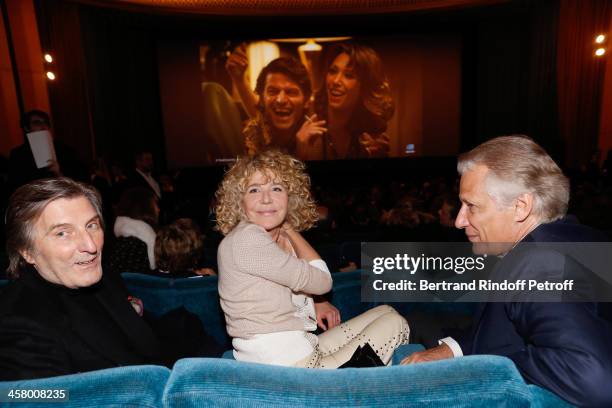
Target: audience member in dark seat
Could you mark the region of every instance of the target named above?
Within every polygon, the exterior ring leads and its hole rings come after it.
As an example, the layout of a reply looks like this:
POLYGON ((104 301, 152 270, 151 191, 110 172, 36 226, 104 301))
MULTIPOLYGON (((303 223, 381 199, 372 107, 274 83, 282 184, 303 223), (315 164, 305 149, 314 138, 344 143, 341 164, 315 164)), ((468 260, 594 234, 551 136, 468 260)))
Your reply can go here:
MULTIPOLYGON (((73 149, 61 142, 57 138, 53 138, 53 143, 57 159, 57 161, 50 163, 47 167, 37 168, 33 153, 28 140, 21 145, 16 147, 10 152, 9 161, 9 183, 12 190, 31 181, 43 178, 65 176, 81 181, 88 181, 88 171, 85 165, 81 163, 73 149)), ((24 135, 31 132, 47 130, 53 136, 50 117, 46 112, 38 110, 32 110, 24 114, 21 119, 21 125, 24 135)))
POLYGON ((437 227, 431 231, 432 237, 434 237, 436 241, 445 242, 462 242, 466 241, 465 235, 462 231, 455 228, 455 221, 461 205, 460 201, 455 196, 447 195, 443 195, 437 198, 435 207, 437 210, 438 222, 437 227))
POLYGON ((158 338, 129 302, 127 293, 121 281, 103 275, 101 262, 104 239, 100 197, 94 189, 66 178, 56 178, 36 181, 21 187, 11 197, 6 215, 7 249, 10 261, 8 272, 13 281, 0 294, 0 380, 12 380, 56 376, 119 366, 158 363, 162 360, 158 338))
POLYGON ((158 180, 153 176, 154 164, 153 154, 149 151, 143 150, 135 153, 134 158, 134 169, 130 172, 128 172, 127 177, 124 184, 125 188, 132 188, 141 187, 150 189, 158 199, 162 198, 162 191, 158 180))
MULTIPOLYGON (((565 277, 577 264, 559 251, 543 251, 522 256, 517 243, 558 242, 589 242, 605 240, 602 235, 566 217, 570 190, 569 182, 557 165, 544 150, 529 138, 521 136, 506 136, 490 140, 459 157, 458 170, 461 175, 460 194, 462 205, 456 220, 456 227, 464 230, 476 253, 501 256, 494 272, 513 281, 518 278, 543 280, 550 276, 565 277)), ((612 326, 598 314, 598 304, 586 301, 581 303, 557 302, 502 302, 481 304, 476 313, 471 330, 462 336, 443 338, 439 346, 409 356, 402 363, 415 363, 476 354, 491 354, 505 356, 512 360, 527 382, 543 387, 575 405, 598 406, 612 406, 612 326)))
POLYGON ((149 188, 135 188, 126 190, 122 195, 116 210, 116 218, 113 230, 116 240, 110 247, 105 258, 105 271, 116 274, 125 272, 148 273, 156 268, 154 250, 159 213, 158 200, 154 193, 149 188))
POLYGON ((400 226, 406 228, 414 228, 418 226, 422 223, 422 214, 414 209, 412 200, 408 197, 405 197, 399 201, 396 206, 381 216, 381 223, 392 226, 400 226))
POLYGON ((408 340, 409 329, 404 318, 389 306, 379 306, 341 324, 338 309, 327 302, 314 302, 312 295, 323 295, 331 289, 332 279, 325 263, 298 231, 310 228, 317 219, 316 207, 310 193, 310 180, 301 162, 278 151, 265 151, 251 157, 242 157, 226 174, 217 192, 217 222, 220 229, 226 236, 218 248, 220 302, 226 317, 228 334, 233 337, 234 356, 238 360, 280 365, 316 368, 336 368, 347 362, 359 346, 369 343, 383 363, 388 363, 395 348, 408 340), (326 331, 317 336, 312 333, 318 326, 326 331))
POLYGON ((163 227, 158 231, 155 246, 155 257, 157 266, 157 270, 151 273, 156 276, 164 277, 179 278, 212 275, 217 275, 211 268, 199 268, 199 263, 202 256, 204 238, 200 230, 197 226, 191 219, 183 218, 176 221, 167 226, 163 227))

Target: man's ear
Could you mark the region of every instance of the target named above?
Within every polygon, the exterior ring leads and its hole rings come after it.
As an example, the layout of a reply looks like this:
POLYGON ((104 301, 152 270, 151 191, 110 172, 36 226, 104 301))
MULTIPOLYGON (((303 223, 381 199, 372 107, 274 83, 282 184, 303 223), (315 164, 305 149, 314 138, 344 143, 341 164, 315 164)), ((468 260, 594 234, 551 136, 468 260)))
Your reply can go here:
POLYGON ((27 263, 33 265, 35 264, 35 260, 30 250, 22 250, 18 252, 20 253, 20 255, 24 258, 27 263))
POLYGON ((533 212, 534 198, 532 193, 523 193, 517 197, 515 205, 515 212, 514 219, 518 222, 522 222, 526 220, 533 212))

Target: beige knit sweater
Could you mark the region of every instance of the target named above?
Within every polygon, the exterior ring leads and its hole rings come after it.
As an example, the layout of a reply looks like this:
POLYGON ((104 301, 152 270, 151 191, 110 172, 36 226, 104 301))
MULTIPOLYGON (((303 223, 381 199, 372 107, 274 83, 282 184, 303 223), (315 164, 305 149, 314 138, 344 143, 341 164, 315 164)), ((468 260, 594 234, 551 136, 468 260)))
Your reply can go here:
POLYGON ((304 322, 296 313, 296 308, 291 299, 292 292, 300 292, 317 295, 323 294, 331 290, 332 282, 329 273, 312 266, 307 262, 283 251, 263 228, 243 220, 223 239, 218 250, 219 282, 218 286, 221 306, 225 314, 228 334, 232 337, 245 338, 258 334, 292 330, 304 330, 304 322))

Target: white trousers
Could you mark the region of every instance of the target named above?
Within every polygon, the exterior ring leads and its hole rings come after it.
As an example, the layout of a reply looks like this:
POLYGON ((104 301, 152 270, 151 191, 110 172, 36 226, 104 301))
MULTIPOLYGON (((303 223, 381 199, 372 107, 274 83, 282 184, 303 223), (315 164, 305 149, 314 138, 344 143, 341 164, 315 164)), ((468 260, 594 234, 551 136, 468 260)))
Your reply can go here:
POLYGON ((297 367, 334 369, 339 367, 350 359, 358 347, 368 343, 385 364, 389 364, 395 349, 402 344, 407 344, 410 331, 407 321, 389 305, 382 305, 366 311, 362 314, 323 333, 318 336, 318 345, 313 353, 293 365, 297 367))

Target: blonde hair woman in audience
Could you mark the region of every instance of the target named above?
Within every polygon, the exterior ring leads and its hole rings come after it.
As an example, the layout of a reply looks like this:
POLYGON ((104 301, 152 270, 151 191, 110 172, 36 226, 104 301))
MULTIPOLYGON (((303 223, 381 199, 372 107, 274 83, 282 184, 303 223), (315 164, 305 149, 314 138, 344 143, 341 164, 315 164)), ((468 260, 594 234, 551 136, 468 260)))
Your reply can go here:
POLYGON ((273 150, 259 153, 254 156, 240 158, 226 174, 217 193, 217 226, 225 236, 218 249, 220 302, 226 318, 228 334, 233 337, 234 357, 239 360, 279 365, 318 368, 337 368, 349 360, 358 347, 368 343, 384 363, 388 364, 396 347, 408 342, 409 328, 405 319, 389 306, 380 306, 342 324, 336 309, 329 304, 315 305, 312 295, 322 295, 331 290, 332 279, 325 263, 299 232, 312 227, 317 218, 316 208, 310 192, 310 180, 302 162, 286 154, 273 150), (312 333, 318 324, 327 331, 317 336, 312 333))

